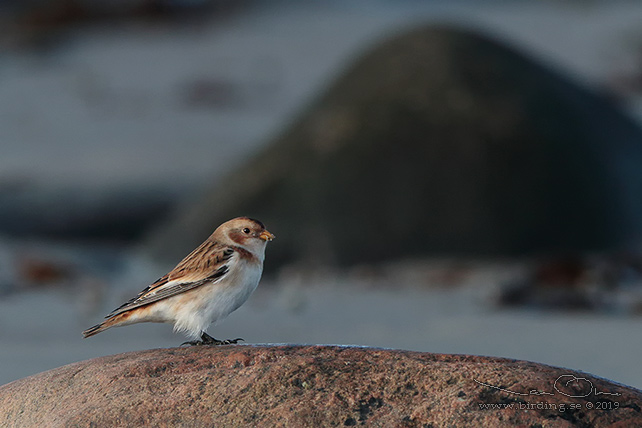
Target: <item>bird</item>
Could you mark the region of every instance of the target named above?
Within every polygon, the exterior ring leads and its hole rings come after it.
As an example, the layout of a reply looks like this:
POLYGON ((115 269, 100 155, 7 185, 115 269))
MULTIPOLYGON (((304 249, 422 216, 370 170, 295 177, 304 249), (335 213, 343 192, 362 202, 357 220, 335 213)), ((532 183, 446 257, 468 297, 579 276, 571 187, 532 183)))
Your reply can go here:
POLYGON ((171 271, 144 289, 136 296, 107 315, 106 320, 84 331, 83 336, 87 338, 114 327, 146 322, 172 323, 174 331, 183 333, 193 340, 183 343, 191 345, 220 345, 236 343, 242 338, 223 340, 218 340, 204 332, 210 324, 222 320, 242 305, 257 287, 262 273, 267 243, 275 238, 260 221, 247 217, 237 217, 222 224, 198 247, 177 264, 171 271))

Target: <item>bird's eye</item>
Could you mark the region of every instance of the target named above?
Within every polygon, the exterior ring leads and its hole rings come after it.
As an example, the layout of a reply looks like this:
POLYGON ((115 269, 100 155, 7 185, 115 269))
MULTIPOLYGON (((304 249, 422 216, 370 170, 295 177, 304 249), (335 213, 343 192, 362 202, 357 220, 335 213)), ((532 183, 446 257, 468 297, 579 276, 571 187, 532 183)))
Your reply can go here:
POLYGON ((249 234, 250 233, 250 229, 248 228, 244 228, 243 231, 245 234, 249 234))

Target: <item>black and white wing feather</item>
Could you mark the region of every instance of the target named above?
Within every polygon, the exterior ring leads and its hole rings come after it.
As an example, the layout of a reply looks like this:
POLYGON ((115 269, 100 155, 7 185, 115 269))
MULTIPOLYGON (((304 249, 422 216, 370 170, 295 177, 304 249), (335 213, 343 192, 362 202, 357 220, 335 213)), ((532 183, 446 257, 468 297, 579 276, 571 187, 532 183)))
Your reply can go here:
POLYGON ((150 304, 185 292, 196 288, 208 283, 219 281, 228 273, 230 268, 229 264, 235 252, 233 248, 212 242, 206 241, 186 257, 171 271, 143 290, 139 294, 110 313, 104 318, 110 318, 130 310, 150 304))

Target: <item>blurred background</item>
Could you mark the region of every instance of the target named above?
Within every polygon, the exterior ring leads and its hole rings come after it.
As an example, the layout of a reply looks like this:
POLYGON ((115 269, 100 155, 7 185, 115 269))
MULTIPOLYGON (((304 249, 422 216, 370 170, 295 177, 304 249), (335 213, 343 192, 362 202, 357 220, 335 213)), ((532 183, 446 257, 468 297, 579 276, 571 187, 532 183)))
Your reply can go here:
POLYGON ((458 1, 144 0, 137 1, 3 0, 0 9, 0 384, 82 359, 147 348, 176 346, 185 340, 166 325, 145 324, 114 329, 83 341, 81 332, 162 275, 227 219, 242 215, 260 218, 277 237, 267 250, 264 280, 247 304, 208 332, 219 339, 243 337, 250 343, 315 343, 364 345, 434 352, 500 356, 574 368, 642 389, 642 339, 642 3, 607 0, 458 1))

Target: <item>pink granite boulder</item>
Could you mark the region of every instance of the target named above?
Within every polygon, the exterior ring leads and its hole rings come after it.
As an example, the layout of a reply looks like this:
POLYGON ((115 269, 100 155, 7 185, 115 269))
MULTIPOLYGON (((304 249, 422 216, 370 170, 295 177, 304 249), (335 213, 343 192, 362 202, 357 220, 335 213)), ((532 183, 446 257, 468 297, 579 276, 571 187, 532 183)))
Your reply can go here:
POLYGON ((583 373, 529 362, 489 357, 438 354, 356 347, 322 346, 270 346, 241 345, 233 346, 158 349, 108 356, 71 364, 0 386, 0 427, 112 427, 116 426, 193 427, 234 426, 287 427, 354 426, 417 427, 514 425, 528 427, 623 427, 642 426, 642 391, 583 373))

